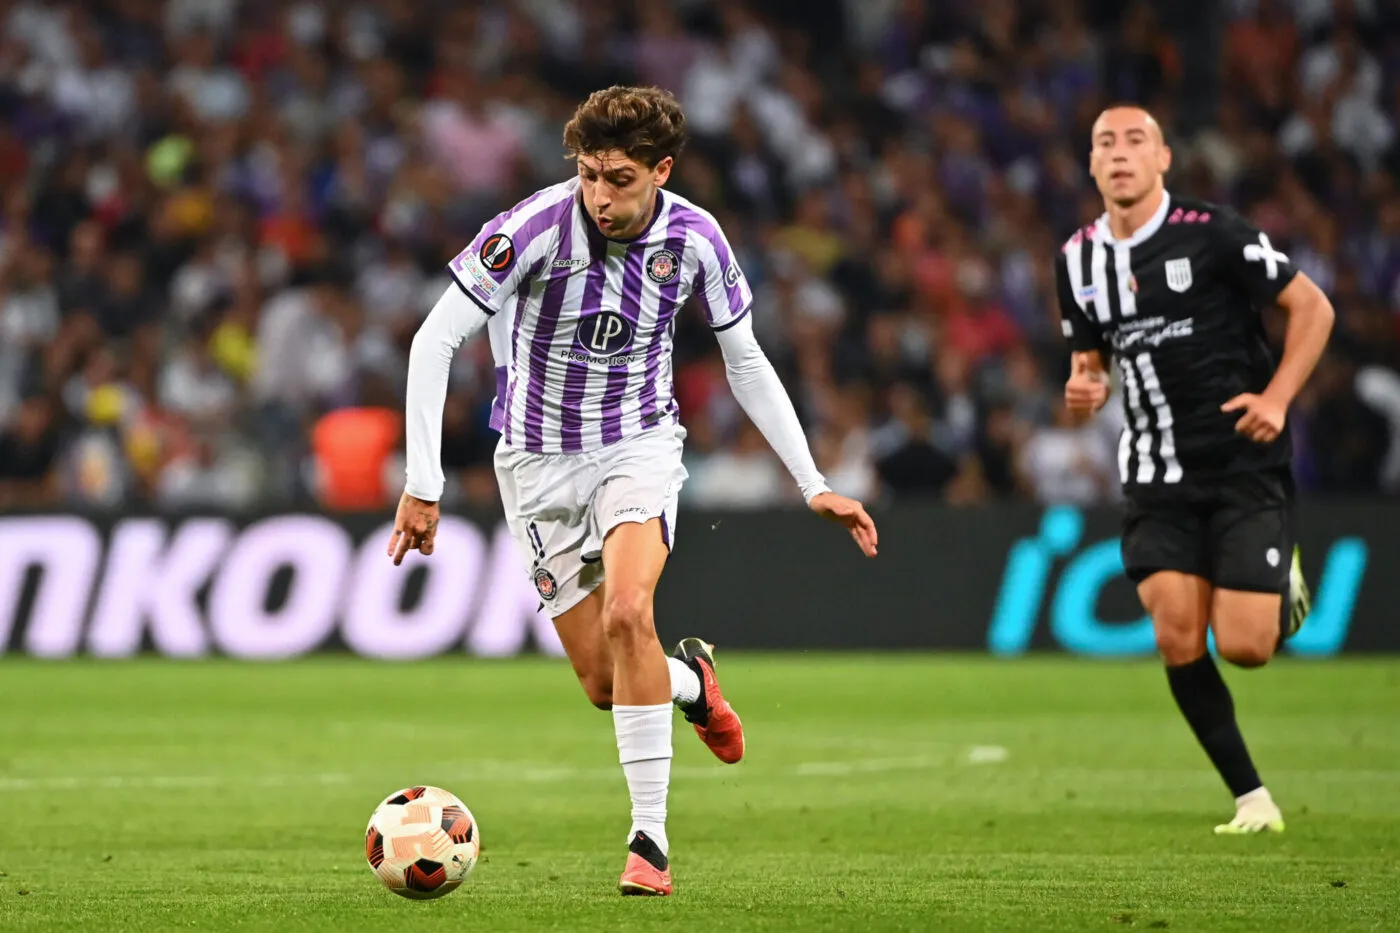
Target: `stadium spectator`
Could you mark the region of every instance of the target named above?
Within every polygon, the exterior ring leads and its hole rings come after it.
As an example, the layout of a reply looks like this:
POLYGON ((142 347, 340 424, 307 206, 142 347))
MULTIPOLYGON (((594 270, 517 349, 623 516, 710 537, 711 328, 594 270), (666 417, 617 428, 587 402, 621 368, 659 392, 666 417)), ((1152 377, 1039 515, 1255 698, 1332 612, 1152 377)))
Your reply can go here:
POLYGON ((56 464, 60 438, 55 408, 51 400, 43 396, 32 396, 22 401, 9 428, 0 432, 0 505, 9 508, 54 505, 59 499, 57 481, 56 464))
POLYGON ((311 434, 316 477, 314 483, 318 502, 328 509, 348 511, 380 509, 388 503, 397 484, 385 474, 391 455, 402 434, 402 414, 386 405, 382 397, 374 403, 334 409, 317 420, 311 434))
POLYGON ((1033 428, 1021 452, 1021 460, 1018 466, 1037 500, 1046 503, 1069 503, 1087 505, 1103 501, 1111 496, 1116 483, 1115 445, 1108 442, 1099 426, 1091 423, 1078 423, 1062 405, 1056 405, 1052 423, 1033 428))

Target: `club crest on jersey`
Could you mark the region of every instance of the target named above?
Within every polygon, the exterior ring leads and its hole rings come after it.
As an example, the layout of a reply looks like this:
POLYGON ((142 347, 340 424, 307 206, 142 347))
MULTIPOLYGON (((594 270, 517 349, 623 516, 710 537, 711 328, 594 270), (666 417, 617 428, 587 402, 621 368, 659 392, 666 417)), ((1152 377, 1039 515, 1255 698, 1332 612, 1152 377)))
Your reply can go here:
POLYGON ((515 249, 512 241, 508 235, 498 233, 492 235, 483 243, 479 255, 482 264, 489 270, 493 272, 501 272, 509 268, 515 258, 515 249))
POLYGON ((678 275, 680 267, 679 259, 676 254, 668 249, 660 249, 650 255, 646 262, 645 269, 646 273, 651 280, 659 284, 664 284, 671 281, 678 275))
POLYGON ((533 580, 540 598, 546 602, 553 601, 557 595, 557 582, 551 572, 546 568, 540 567, 534 571, 533 580))
POLYGON ((1164 266, 1167 284, 1172 291, 1182 293, 1188 290, 1193 283, 1192 271, 1189 258, 1180 258, 1167 261, 1164 266))

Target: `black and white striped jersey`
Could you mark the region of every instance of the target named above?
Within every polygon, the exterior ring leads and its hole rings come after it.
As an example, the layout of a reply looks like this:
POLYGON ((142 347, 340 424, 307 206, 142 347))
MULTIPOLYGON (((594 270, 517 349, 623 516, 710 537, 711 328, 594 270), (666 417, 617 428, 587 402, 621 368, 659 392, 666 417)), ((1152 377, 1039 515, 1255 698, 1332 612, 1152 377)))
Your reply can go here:
POLYGON ((1105 217, 1075 233, 1064 245, 1055 265, 1062 329, 1073 352, 1100 351, 1117 362, 1127 423, 1118 448, 1119 475, 1125 487, 1169 485, 1227 474, 1288 466, 1292 446, 1287 430, 1272 444, 1260 446, 1234 431, 1240 412, 1221 413, 1223 403, 1243 392, 1262 393, 1277 366, 1266 342, 1260 311, 1272 303, 1297 272, 1288 257, 1274 247, 1268 237, 1229 208, 1167 194, 1154 216, 1128 239, 1115 240, 1105 217))

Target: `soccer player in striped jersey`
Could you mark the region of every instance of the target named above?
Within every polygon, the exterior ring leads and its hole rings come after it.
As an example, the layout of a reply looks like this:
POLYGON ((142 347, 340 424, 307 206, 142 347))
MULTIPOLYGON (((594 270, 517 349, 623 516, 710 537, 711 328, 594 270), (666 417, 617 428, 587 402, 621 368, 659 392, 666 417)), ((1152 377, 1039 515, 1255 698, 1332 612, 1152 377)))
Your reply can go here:
POLYGON ((1108 399, 1110 358, 1117 363, 1127 416, 1118 454, 1127 507, 1122 543, 1124 565, 1150 615, 1172 694, 1197 738, 1236 799, 1236 815, 1216 832, 1230 834, 1284 829, 1283 816, 1256 771, 1236 721, 1232 697, 1207 649, 1207 631, 1213 631, 1219 655, 1242 668, 1261 667, 1302 623, 1309 604, 1292 528, 1293 487, 1286 411, 1324 351, 1335 315, 1327 296, 1260 232, 1229 208, 1171 194, 1163 186, 1172 155, 1154 118, 1138 106, 1117 106, 1102 112, 1092 130, 1090 168, 1104 200, 1105 214, 1066 242, 1056 263, 1061 322, 1072 353, 1072 371, 1064 392, 1069 409, 1095 413, 1108 399), (1266 343, 1260 311, 1276 303, 1289 314, 1284 351, 1276 365, 1266 343))
POLYGON ((528 572, 591 702, 612 712, 620 758, 633 803, 628 860, 620 885, 623 894, 670 894, 671 888, 665 821, 674 702, 717 758, 732 764, 745 752, 742 724, 718 688, 711 647, 696 637, 684 639, 669 659, 659 643, 653 620, 653 593, 676 536, 677 495, 687 475, 681 457, 685 433, 673 394, 672 341, 676 314, 693 298, 719 341, 730 386, 740 404, 789 469, 812 511, 845 526, 866 556, 876 556, 877 530, 860 503, 833 493, 818 473, 791 401, 753 334, 750 287, 713 215, 663 188, 685 141, 684 116, 674 97, 660 89, 615 87, 593 93, 564 128, 564 144, 576 161, 577 176, 542 190, 487 223, 449 268, 455 281, 423 322, 411 348, 407 395, 407 480, 388 551, 398 564, 410 548, 432 554, 444 479, 440 464, 440 432, 450 361, 461 342, 485 328, 495 360, 497 389, 490 425, 501 432, 495 466, 507 521, 521 549, 528 572))

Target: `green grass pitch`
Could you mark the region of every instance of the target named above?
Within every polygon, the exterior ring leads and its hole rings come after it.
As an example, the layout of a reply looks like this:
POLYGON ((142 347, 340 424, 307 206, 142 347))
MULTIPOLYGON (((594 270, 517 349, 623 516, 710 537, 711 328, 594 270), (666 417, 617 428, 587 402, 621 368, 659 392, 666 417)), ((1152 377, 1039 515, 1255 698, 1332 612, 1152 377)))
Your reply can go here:
POLYGON ((278 664, 138 662, 0 662, 0 930, 390 930, 981 931, 1207 930, 1324 931, 1400 929, 1400 659, 1283 662, 1261 672, 1228 672, 1248 741, 1289 822, 1282 837, 1216 838, 1211 827, 1232 814, 1231 801, 1176 713, 1157 665, 1046 658, 1001 662, 973 656, 720 655, 721 676, 748 729, 748 758, 736 768, 716 763, 678 716, 669 827, 677 892, 670 900, 618 897, 628 806, 608 716, 588 706, 565 663, 544 659, 375 664, 335 657, 278 664), (373 806, 390 791, 412 783, 440 784, 464 798, 481 823, 485 856, 466 886, 438 902, 407 902, 382 889, 364 862, 363 829, 373 806))

